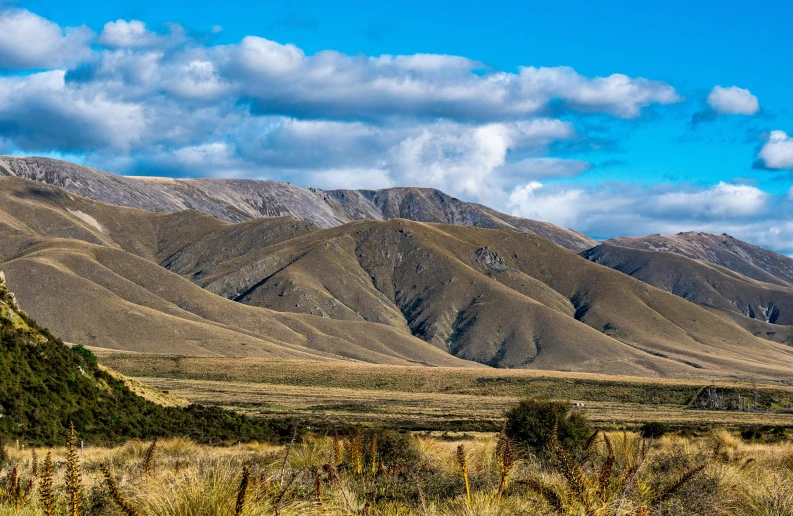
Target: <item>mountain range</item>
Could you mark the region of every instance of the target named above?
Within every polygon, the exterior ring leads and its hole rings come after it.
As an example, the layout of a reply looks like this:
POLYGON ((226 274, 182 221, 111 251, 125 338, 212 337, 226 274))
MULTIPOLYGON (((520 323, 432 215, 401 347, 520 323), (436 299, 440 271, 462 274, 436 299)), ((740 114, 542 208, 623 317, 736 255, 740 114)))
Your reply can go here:
POLYGON ((210 356, 255 356, 469 367, 515 367, 674 377, 697 376, 787 378, 793 367, 793 260, 728 236, 696 233, 619 239, 598 243, 579 233, 539 221, 517 218, 428 189, 398 188, 376 191, 325 191, 268 181, 126 178, 54 159, 0 157, 0 202, 0 263, 26 311, 69 341, 125 351, 210 356))

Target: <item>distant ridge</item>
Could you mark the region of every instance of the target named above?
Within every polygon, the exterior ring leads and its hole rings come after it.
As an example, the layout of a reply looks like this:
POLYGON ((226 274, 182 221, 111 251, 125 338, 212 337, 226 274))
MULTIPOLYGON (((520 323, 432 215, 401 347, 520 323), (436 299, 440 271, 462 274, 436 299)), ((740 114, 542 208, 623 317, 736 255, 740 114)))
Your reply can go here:
POLYGON ((672 253, 721 266, 756 280, 789 287, 793 286, 793 259, 772 251, 740 240, 726 234, 719 235, 699 232, 684 232, 671 235, 650 235, 642 237, 625 237, 612 239, 602 243, 631 248, 672 253))
POLYGON ((46 183, 89 198, 112 204, 157 212, 172 212, 193 209, 230 222, 239 222, 256 218, 274 216, 289 216, 311 223, 320 228, 330 228, 358 220, 383 220, 403 218, 420 222, 431 222, 496 229, 507 229, 536 234, 574 252, 579 252, 597 245, 595 241, 579 233, 544 222, 510 216, 479 204, 464 202, 435 189, 406 187, 377 190, 343 190, 327 191, 311 188, 302 188, 289 183, 261 180, 219 179, 176 179, 121 176, 63 161, 39 157, 16 157, 0 156, 0 175, 15 176, 46 183))

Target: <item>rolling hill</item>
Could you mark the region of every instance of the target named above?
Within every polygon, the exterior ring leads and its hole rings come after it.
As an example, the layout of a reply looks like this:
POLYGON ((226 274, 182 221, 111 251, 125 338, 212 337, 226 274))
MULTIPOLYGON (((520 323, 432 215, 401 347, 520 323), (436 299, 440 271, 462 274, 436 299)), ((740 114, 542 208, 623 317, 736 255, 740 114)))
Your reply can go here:
POLYGON ((793 367, 793 348, 756 336, 732 319, 610 268, 592 262, 532 233, 394 219, 389 221, 363 220, 326 229, 289 217, 260 218, 234 224, 194 210, 175 213, 155 213, 93 201, 51 186, 15 177, 0 178, 0 261, 25 308, 71 341, 106 348, 185 355, 330 359, 346 358, 375 363, 515 367, 653 376, 788 377, 793 367))
POLYGON ((67 162, 45 158, 0 156, 0 175, 16 176, 53 185, 88 198, 112 204, 155 212, 175 212, 189 209, 199 211, 227 221, 238 222, 260 217, 289 216, 325 229, 358 220, 381 220, 404 218, 418 221, 465 225, 496 229, 508 229, 537 234, 575 252, 595 246, 596 242, 582 234, 547 223, 507 215, 478 204, 464 202, 434 189, 404 187, 375 191, 324 191, 312 188, 302 188, 288 183, 269 181, 226 179, 173 179, 120 176, 67 162))
MULTIPOLYGON (((652 251, 639 248, 638 239, 621 239, 605 242, 580 254, 589 260, 612 268, 704 307, 737 323, 751 333, 762 338, 793 345, 793 289, 786 285, 786 261, 793 261, 788 258, 726 236, 702 234, 685 234, 684 238, 697 241, 698 255, 709 259, 694 259, 665 247, 655 247, 652 251), (626 240, 636 247, 618 245, 626 240), (759 268, 759 264, 765 264, 766 268, 759 268), (758 278, 771 281, 767 283, 758 278)), ((648 237, 649 241, 658 243, 659 237, 648 237)))

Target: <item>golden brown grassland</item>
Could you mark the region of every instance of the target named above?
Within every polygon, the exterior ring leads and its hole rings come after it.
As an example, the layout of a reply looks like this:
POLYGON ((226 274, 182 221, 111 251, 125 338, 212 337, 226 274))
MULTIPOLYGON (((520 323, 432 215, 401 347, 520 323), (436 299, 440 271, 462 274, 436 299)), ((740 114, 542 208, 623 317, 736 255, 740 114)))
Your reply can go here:
POLYGON ((585 453, 573 457, 552 440, 547 445, 549 456, 529 454, 497 434, 479 434, 458 442, 417 435, 373 434, 359 429, 338 437, 305 435, 285 447, 254 443, 225 447, 202 446, 177 438, 155 443, 131 442, 118 448, 54 449, 10 449, 7 463, 0 472, 0 515, 159 515, 163 516, 280 515, 526 515, 723 515, 752 516, 793 514, 793 444, 750 444, 721 429, 699 438, 668 436, 653 441, 640 439, 636 434, 617 432, 596 435, 585 453))
POLYGON ((753 404, 755 388, 748 380, 655 379, 544 371, 384 366, 338 361, 269 361, 265 359, 201 358, 99 353, 101 362, 147 385, 194 402, 217 405, 251 414, 298 419, 315 424, 372 423, 412 430, 495 431, 506 408, 522 397, 542 397, 580 402, 587 418, 601 428, 635 428, 645 422, 656 421, 679 427, 725 426, 734 428, 756 425, 793 426, 793 414, 778 411, 793 407, 793 387, 781 384, 757 386, 758 406, 772 411, 756 412, 693 409, 695 400, 702 400, 703 390, 714 384, 726 396, 740 396, 753 404))

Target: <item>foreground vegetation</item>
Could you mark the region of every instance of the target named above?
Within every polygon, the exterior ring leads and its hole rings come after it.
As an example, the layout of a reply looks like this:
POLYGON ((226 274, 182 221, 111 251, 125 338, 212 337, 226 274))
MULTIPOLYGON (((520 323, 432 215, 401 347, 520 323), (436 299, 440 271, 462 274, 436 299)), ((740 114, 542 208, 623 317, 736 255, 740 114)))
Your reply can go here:
POLYGON ((252 443, 213 448, 180 438, 153 442, 133 441, 116 448, 91 447, 80 453, 76 435, 68 448, 9 449, 0 474, 0 515, 154 515, 173 516, 357 514, 380 515, 645 515, 793 515, 793 446, 788 442, 747 442, 722 429, 696 439, 669 435, 650 440, 635 433, 594 433, 579 446, 555 431, 538 447, 504 434, 479 434, 450 438, 356 428, 338 435, 295 434, 293 441, 281 446, 252 443))

